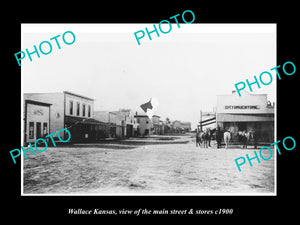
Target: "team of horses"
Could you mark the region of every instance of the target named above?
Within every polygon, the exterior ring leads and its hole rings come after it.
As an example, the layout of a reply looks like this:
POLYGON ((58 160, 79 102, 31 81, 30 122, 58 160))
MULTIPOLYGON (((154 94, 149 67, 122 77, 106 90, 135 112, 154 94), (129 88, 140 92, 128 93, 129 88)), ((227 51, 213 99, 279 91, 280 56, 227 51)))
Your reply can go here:
MULTIPOLYGON (((223 132, 217 129, 212 130, 208 128, 203 131, 197 132, 196 137, 196 147, 201 147, 202 142, 203 143, 203 147, 206 148, 210 147, 210 143, 213 136, 215 134, 216 139, 218 148, 221 147, 221 143, 222 139, 223 138, 225 145, 225 149, 227 149, 228 148, 234 134, 228 130, 223 131, 223 132)), ((249 142, 253 139, 254 141, 254 145, 255 149, 257 145, 255 138, 254 137, 254 132, 252 131, 239 131, 234 135, 237 135, 240 142, 242 142, 242 148, 247 148, 249 142)))
POLYGON ((199 144, 199 148, 203 142, 204 148, 208 148, 208 145, 210 148, 210 142, 212 137, 212 133, 211 133, 210 129, 206 129, 205 131, 201 131, 196 134, 196 146, 197 148, 199 144))

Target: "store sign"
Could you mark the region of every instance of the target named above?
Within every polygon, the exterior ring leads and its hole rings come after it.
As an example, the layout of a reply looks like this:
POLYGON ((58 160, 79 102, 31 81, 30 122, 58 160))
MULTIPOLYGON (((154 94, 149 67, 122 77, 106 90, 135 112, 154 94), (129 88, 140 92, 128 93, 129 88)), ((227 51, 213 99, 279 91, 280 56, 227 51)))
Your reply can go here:
POLYGON ((43 117, 44 114, 42 109, 37 109, 39 110, 34 110, 33 113, 35 115, 42 115, 43 117))
POLYGON ((260 106, 258 105, 225 105, 225 109, 260 109, 260 106))

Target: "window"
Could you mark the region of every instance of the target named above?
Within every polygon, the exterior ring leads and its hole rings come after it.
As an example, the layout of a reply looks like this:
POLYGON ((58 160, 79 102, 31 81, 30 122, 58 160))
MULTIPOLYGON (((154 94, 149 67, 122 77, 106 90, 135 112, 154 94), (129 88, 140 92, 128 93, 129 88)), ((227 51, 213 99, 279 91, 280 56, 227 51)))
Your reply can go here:
POLYGON ((48 126, 47 122, 44 122, 43 125, 43 137, 44 137, 48 134, 47 131, 47 126, 48 128, 47 124, 48 126))
POLYGON ((83 104, 83 107, 82 116, 85 117, 85 104, 83 104))
POLYGON ((81 103, 77 102, 77 114, 75 115, 80 116, 80 104, 81 103))
POLYGON ((92 106, 88 105, 88 117, 91 117, 91 107, 92 106))
POLYGON ((72 115, 73 115, 73 102, 74 101, 70 100, 69 105, 69 111, 70 109, 69 114, 72 115))
POLYGON ((34 137, 34 122, 29 122, 29 139, 33 139, 34 137))

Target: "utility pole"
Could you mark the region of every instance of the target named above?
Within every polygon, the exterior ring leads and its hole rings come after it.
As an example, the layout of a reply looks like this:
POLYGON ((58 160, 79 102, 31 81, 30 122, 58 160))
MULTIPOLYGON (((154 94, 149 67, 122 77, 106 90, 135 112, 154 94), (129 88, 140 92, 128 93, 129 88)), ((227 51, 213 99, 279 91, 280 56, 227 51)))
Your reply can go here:
POLYGON ((200 110, 200 132, 202 132, 202 110, 200 110))

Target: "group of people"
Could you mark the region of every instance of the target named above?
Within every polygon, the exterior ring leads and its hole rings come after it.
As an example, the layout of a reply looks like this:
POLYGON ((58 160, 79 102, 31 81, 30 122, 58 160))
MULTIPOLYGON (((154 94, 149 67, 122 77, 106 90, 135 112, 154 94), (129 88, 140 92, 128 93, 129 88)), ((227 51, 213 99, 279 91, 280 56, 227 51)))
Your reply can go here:
MULTIPOLYGON (((229 145, 230 141, 232 141, 232 138, 234 134, 229 130, 221 130, 220 127, 216 127, 218 128, 212 129, 208 128, 203 131, 197 131, 196 138, 196 147, 201 147, 202 142, 205 149, 212 146, 210 145, 213 135, 215 135, 215 137, 217 144, 217 148, 221 148, 221 144, 223 139, 224 141, 226 150, 229 145)), ((258 139, 257 134, 254 130, 248 131, 248 133, 245 129, 244 131, 238 131, 235 135, 239 136, 238 137, 238 141, 242 143, 242 148, 247 148, 248 144, 252 139, 255 147, 253 148, 257 148, 258 143, 258 139)))

